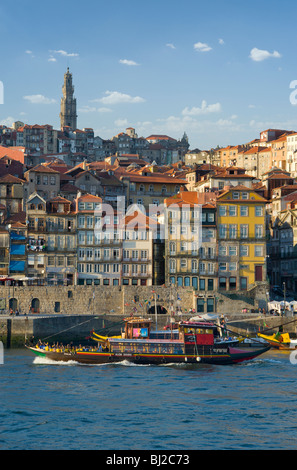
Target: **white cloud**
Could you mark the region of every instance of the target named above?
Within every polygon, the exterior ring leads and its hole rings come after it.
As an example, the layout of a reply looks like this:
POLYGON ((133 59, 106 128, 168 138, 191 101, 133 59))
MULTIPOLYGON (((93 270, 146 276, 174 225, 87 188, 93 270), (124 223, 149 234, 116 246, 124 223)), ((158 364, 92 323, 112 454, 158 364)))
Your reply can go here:
POLYGON ((119 119, 115 121, 115 124, 116 126, 121 128, 124 127, 128 126, 128 120, 126 119, 119 119))
POLYGON ((137 66, 140 65, 136 62, 132 60, 122 59, 120 59, 119 62, 120 63, 124 65, 131 66, 137 66))
POLYGON ((90 106, 86 105, 78 109, 78 112, 85 113, 97 112, 101 113, 105 113, 112 112, 112 110, 111 109, 102 107, 98 108, 94 106, 90 106))
POLYGON ((144 99, 138 96, 133 97, 130 95, 115 91, 106 91, 105 94, 106 96, 100 99, 94 100, 92 101, 95 102, 100 102, 104 104, 111 105, 119 104, 124 103, 140 103, 145 101, 144 99))
POLYGON ((166 47, 173 49, 175 49, 177 48, 173 45, 175 44, 169 43, 168 44, 167 42, 166 47))
POLYGON ((48 62, 56 62, 57 60, 55 57, 51 56, 50 57, 48 60, 48 62))
POLYGON ((32 58, 36 58, 35 57, 33 53, 33 51, 29 50, 27 50, 24 52, 32 58))
POLYGON ((0 125, 5 125, 3 126, 11 127, 14 121, 15 123, 16 119, 10 116, 8 117, 7 118, 0 121, 0 125))
POLYGON ((50 53, 58 54, 65 57, 77 57, 80 55, 77 53, 69 53, 64 50, 54 50, 49 52, 52 52, 50 53))
POLYGON ((187 116, 195 116, 203 114, 216 113, 220 112, 221 110, 221 105, 219 102, 214 104, 209 104, 209 106, 205 100, 203 100, 200 108, 198 107, 193 107, 191 108, 187 107, 182 111, 182 115, 187 116))
POLYGON ((272 57, 273 58, 280 58, 281 56, 279 52, 277 51, 275 51, 271 53, 270 52, 266 50, 262 50, 257 48, 253 48, 250 53, 250 55, 249 57, 254 61, 259 62, 267 59, 272 57))
POLYGON ((55 101, 57 100, 48 98, 43 95, 39 94, 35 94, 37 95, 28 95, 23 97, 23 98, 33 104, 51 104, 57 102, 55 101))
POLYGON ((113 111, 109 108, 103 107, 101 107, 97 109, 98 112, 103 113, 108 113, 113 111))
POLYGON ((209 46, 209 45, 205 43, 198 42, 194 44, 194 49, 201 52, 207 52, 213 49, 209 46))
POLYGON ((84 106, 83 107, 78 109, 78 112, 83 113, 96 112, 97 110, 97 108, 96 107, 84 106))
POLYGON ((220 45, 224 45, 225 43, 223 39, 221 37, 218 42, 219 42, 220 45))

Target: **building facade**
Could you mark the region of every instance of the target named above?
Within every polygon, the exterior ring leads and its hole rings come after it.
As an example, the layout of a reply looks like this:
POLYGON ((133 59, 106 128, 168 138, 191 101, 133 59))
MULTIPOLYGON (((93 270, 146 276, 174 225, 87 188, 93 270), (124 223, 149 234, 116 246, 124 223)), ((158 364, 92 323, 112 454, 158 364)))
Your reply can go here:
POLYGON ((216 203, 217 209, 218 245, 218 290, 227 291, 239 291, 250 290, 258 284, 266 282, 266 200, 250 188, 240 185, 223 192, 218 198, 216 203))

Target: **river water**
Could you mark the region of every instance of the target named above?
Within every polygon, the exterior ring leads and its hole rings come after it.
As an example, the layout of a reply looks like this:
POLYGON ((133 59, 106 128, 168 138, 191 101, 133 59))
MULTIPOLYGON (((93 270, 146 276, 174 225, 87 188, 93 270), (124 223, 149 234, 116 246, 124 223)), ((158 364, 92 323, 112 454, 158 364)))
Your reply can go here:
POLYGON ((123 363, 91 366, 74 363, 52 363, 45 359, 35 358, 27 349, 5 350, 4 364, 0 365, 0 393, 1 397, 0 420, 0 450, 163 450, 244 450, 297 449, 297 365, 291 364, 289 353, 271 350, 253 361, 231 366, 185 365, 142 366, 123 363))

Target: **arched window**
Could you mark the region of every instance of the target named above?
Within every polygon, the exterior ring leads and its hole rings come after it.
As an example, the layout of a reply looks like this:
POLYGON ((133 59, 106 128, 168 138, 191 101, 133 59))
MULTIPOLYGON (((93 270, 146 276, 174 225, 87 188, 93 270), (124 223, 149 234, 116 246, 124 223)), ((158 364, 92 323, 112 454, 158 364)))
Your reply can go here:
POLYGON ((145 191, 145 187, 144 184, 140 184, 139 189, 140 192, 144 192, 145 191))
POLYGON ((185 277, 184 281, 184 285, 186 286, 190 286, 190 277, 185 277))
POLYGON ((177 279, 177 285, 179 286, 183 286, 183 279, 180 275, 177 279))
POLYGON ((176 243, 174 242, 170 242, 169 248, 170 254, 175 254, 176 252, 176 243))
POLYGON ((197 273, 198 271, 198 261, 194 259, 192 261, 192 272, 197 273))
POLYGON ((176 261, 177 260, 174 259, 170 260, 169 267, 170 274, 171 273, 175 273, 176 271, 176 261))
POLYGON ((192 277, 192 285, 196 291, 198 288, 198 281, 197 277, 192 277))

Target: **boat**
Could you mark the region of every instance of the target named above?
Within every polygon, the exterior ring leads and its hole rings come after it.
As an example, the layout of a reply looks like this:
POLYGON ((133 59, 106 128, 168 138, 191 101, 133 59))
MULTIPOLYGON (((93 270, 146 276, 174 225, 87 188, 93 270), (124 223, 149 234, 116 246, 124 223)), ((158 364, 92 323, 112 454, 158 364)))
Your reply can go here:
POLYGON ((151 334, 151 320, 140 318, 126 318, 125 323, 125 330, 120 337, 108 337, 104 343, 98 342, 96 346, 75 348, 60 346, 52 348, 39 342, 34 346, 26 345, 28 349, 36 355, 56 361, 73 361, 86 364, 102 364, 126 361, 137 364, 157 364, 186 363, 191 364, 195 363, 214 364, 233 364, 252 359, 268 351, 271 347, 267 342, 259 347, 234 347, 227 344, 216 344, 214 340, 214 331, 217 326, 209 322, 202 322, 180 321, 179 326, 179 337, 174 339, 170 338, 166 339, 154 338, 151 334))
POLYGON ((259 333, 258 332, 258 337, 264 340, 269 343, 272 347, 281 350, 295 350, 297 347, 297 340, 295 340, 291 339, 289 333, 282 333, 278 332, 271 335, 266 335, 259 333))

